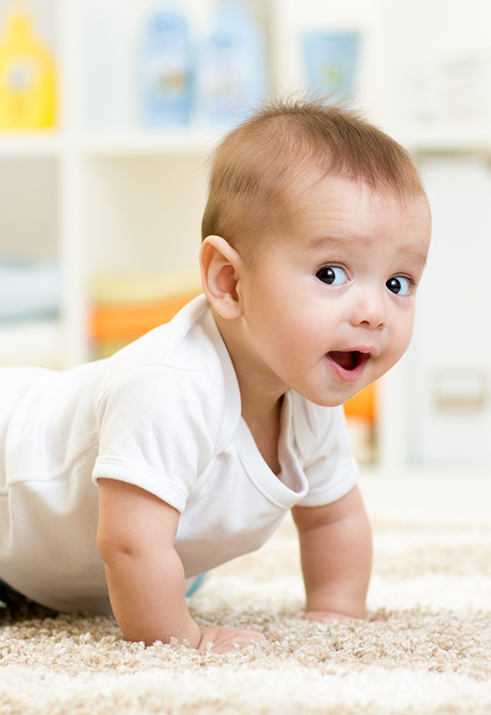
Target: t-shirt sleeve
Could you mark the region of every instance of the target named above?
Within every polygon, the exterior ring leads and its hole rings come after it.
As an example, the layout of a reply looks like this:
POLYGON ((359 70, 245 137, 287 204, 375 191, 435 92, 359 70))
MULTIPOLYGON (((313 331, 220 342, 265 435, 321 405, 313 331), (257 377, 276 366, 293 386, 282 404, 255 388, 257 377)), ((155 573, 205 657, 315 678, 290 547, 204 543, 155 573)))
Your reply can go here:
POLYGON ((201 374, 167 367, 153 366, 135 371, 117 383, 106 393, 98 406, 100 437, 99 451, 92 476, 94 482, 101 478, 109 478, 126 482, 145 489, 168 503, 180 512, 184 510, 188 496, 197 479, 207 468, 213 456, 214 442, 213 434, 217 419, 217 409, 212 409, 214 402, 208 383, 201 374))
POLYGON ((297 448, 309 486, 309 491, 298 505, 308 507, 321 506, 335 501, 343 497, 356 485, 359 474, 358 465, 353 455, 342 406, 330 408, 321 407, 300 398, 294 410, 294 426, 297 448))

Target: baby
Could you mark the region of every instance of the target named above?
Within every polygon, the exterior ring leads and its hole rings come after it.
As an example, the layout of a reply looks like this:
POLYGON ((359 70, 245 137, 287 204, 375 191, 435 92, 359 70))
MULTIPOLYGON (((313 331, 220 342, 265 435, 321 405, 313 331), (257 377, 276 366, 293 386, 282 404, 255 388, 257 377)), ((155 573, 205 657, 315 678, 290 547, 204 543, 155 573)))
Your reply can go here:
POLYGON ((371 530, 356 483, 357 469, 348 440, 341 404, 393 367, 409 346, 417 292, 430 242, 430 217, 426 197, 415 166, 406 151, 375 127, 340 107, 298 101, 264 108, 226 137, 214 154, 200 256, 204 294, 191 302, 168 324, 159 327, 109 358, 59 372, 38 368, 0 369, 0 579, 11 588, 44 605, 59 610, 112 611, 126 639, 148 643, 175 639, 192 647, 223 653, 238 645, 267 641, 261 633, 215 626, 200 629, 186 608, 185 580, 263 545, 291 508, 299 535, 308 619, 363 619, 371 565, 371 530))

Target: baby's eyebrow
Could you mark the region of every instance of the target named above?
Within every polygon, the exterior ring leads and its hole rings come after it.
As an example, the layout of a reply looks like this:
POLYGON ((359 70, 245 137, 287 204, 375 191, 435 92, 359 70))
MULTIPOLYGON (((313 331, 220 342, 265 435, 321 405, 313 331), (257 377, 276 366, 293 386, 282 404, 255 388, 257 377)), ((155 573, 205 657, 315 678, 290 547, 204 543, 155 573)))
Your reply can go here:
MULTIPOLYGON (((328 234, 315 237, 310 237, 308 243, 308 251, 315 253, 329 245, 330 248, 338 246, 345 247, 355 245, 359 239, 355 236, 338 236, 334 234, 328 234)), ((414 270, 419 270, 423 271, 426 265, 428 253, 414 248, 411 244, 399 248, 396 253, 398 259, 411 262, 414 270)))
POLYGON ((401 249, 399 256, 409 258, 419 269, 420 267, 422 271, 426 265, 427 261, 427 254, 420 251, 416 251, 411 249, 401 249))
POLYGON ((313 251, 318 249, 325 248, 327 243, 329 245, 334 245, 338 244, 342 246, 356 242, 356 238, 348 237, 339 237, 335 235, 324 235, 314 238, 310 238, 308 244, 308 248, 313 251))

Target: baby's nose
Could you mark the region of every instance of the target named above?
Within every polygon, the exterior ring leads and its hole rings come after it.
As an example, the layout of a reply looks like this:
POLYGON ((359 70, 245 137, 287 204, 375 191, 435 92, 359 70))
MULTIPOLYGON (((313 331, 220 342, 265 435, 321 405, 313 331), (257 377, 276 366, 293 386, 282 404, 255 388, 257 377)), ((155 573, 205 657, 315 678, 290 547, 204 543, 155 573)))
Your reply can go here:
POLYGON ((352 319, 353 325, 362 325, 370 329, 379 329, 385 326, 386 318, 386 309, 385 302, 382 295, 377 291, 368 291, 361 294, 353 308, 352 319))

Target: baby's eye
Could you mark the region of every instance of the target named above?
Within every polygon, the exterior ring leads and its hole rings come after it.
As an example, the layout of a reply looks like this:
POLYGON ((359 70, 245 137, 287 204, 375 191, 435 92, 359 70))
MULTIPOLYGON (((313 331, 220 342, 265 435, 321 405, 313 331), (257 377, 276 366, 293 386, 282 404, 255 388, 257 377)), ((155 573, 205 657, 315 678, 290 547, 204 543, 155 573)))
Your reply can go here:
POLYGON ((405 276, 395 276, 386 281, 386 287, 393 293, 401 296, 405 296, 411 294, 411 289, 414 283, 411 279, 405 276))
POLYGON ((325 266, 316 271, 316 277, 321 281, 326 284, 331 285, 341 285, 347 282, 348 278, 345 271, 341 267, 337 266, 325 266))

